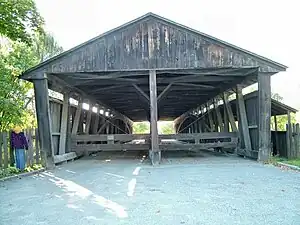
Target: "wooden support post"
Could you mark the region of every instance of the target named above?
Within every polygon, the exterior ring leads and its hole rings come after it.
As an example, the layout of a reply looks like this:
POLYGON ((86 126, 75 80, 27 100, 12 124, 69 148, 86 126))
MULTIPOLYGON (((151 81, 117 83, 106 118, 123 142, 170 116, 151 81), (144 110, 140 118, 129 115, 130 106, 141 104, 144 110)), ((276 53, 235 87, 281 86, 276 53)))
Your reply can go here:
POLYGON ((90 101, 89 103, 89 109, 87 113, 86 125, 85 126, 85 133, 88 134, 89 134, 91 122, 92 112, 92 105, 90 101))
POLYGON ((278 131, 277 118, 275 114, 274 116, 275 130, 275 143, 276 149, 277 153, 276 151, 277 156, 280 156, 279 146, 278 131))
POLYGON ((65 93, 63 97, 63 101, 61 117, 60 134, 59 151, 59 155, 65 154, 66 152, 66 147, 67 131, 69 119, 69 93, 65 93))
POLYGON ((258 161, 268 161, 271 155, 271 125, 270 127, 271 119, 271 91, 270 74, 259 73, 258 76, 258 90, 259 94, 258 98, 259 114, 258 112, 259 122, 259 146, 258 161))
POLYGON ((35 96, 36 111, 38 124, 38 128, 40 141, 40 145, 42 158, 42 162, 46 168, 50 169, 54 167, 54 163, 53 158, 54 154, 52 138, 51 120, 49 107, 48 84, 47 76, 48 75, 44 74, 38 79, 33 80, 35 96))
POLYGON ((215 100, 214 105, 214 106, 216 114, 218 125, 220 129, 220 132, 223 132, 224 130, 224 128, 222 118, 219 107, 217 102, 215 100))
POLYGON ((210 105, 208 103, 206 107, 208 116, 210 129, 213 130, 214 130, 214 125, 211 113, 210 109, 210 105))
POLYGON ((292 157, 295 158, 296 156, 296 140, 295 136, 296 130, 296 126, 293 122, 292 127, 292 142, 293 140, 292 145, 292 149, 291 147, 292 151, 292 157))
POLYGON ((76 135, 78 131, 79 124, 82 110, 82 103, 83 105, 81 98, 78 102, 78 106, 76 111, 73 123, 72 131, 72 135, 76 135))
POLYGON ((226 110, 224 99, 223 102, 223 108, 224 122, 224 132, 229 132, 229 123, 227 109, 226 110))
POLYGON ((239 110, 239 115, 240 119, 239 123, 241 124, 242 131, 242 135, 244 142, 247 156, 251 156, 250 153, 252 150, 250 135, 248 125, 247 115, 246 111, 245 104, 244 100, 241 86, 238 85, 237 88, 237 103, 239 110))
POLYGON ((299 137, 300 133, 300 130, 299 123, 297 123, 296 126, 296 136, 295 141, 296 139, 295 143, 296 142, 295 148, 296 146, 296 156, 294 157, 299 157, 300 155, 300 150, 299 152, 300 144, 300 138, 299 140, 300 136, 299 137))
POLYGON ((287 153, 287 157, 290 158, 291 158, 291 140, 290 138, 291 134, 290 136, 291 130, 290 115, 290 114, 289 110, 287 113, 288 123, 286 125, 286 140, 287 146, 286 144, 287 153))
POLYGON ((149 80, 150 100, 150 111, 151 119, 150 117, 151 135, 151 147, 150 154, 149 154, 153 165, 159 164, 161 159, 161 153, 159 149, 158 129, 157 126, 158 119, 157 104, 157 96, 156 75, 156 71, 154 70, 150 70, 149 76, 149 80))
MULTIPOLYGON (((233 132, 237 132, 238 130, 236 124, 230 103, 228 100, 228 95, 225 93, 223 94, 224 108, 226 108, 227 115, 230 123, 231 129, 233 132)), ((237 113, 238 115, 238 112, 237 113)))

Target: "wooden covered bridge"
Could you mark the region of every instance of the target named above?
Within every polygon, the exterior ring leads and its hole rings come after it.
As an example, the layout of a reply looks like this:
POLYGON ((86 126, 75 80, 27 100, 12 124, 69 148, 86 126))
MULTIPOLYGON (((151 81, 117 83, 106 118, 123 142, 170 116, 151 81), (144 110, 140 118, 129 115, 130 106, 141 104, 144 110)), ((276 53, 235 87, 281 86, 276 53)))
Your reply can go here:
POLYGON ((95 38, 42 63, 22 74, 21 78, 34 83, 35 99, 41 147, 46 154, 48 166, 53 165, 53 156, 73 151, 78 152, 124 150, 148 150, 153 164, 159 163, 162 150, 194 150, 212 148, 229 148, 236 149, 248 156, 255 152, 259 160, 267 160, 270 155, 271 141, 270 119, 271 115, 271 93, 270 76, 284 70, 288 67, 278 63, 154 14, 149 13, 141 17, 95 38), (247 107, 241 89, 258 81, 258 93, 254 100, 255 108, 247 107), (157 120, 175 120, 177 133, 173 135, 158 135, 157 120), (132 135, 132 121, 143 121, 150 120, 151 131, 149 135, 132 135), (64 98, 62 104, 51 100, 48 95, 48 88, 63 94, 64 98), (249 117, 256 117, 255 132, 253 134, 249 117), (227 97, 232 94, 236 94, 235 109, 227 97), (77 99, 78 104, 70 104, 69 98, 77 99), (84 111, 82 104, 88 103, 89 108, 84 111), (193 131, 188 133, 186 127, 193 127, 193 131), (187 123, 191 115, 194 119, 187 123), (254 138, 258 144, 253 144, 254 138), (55 108, 56 103, 60 106, 55 108))

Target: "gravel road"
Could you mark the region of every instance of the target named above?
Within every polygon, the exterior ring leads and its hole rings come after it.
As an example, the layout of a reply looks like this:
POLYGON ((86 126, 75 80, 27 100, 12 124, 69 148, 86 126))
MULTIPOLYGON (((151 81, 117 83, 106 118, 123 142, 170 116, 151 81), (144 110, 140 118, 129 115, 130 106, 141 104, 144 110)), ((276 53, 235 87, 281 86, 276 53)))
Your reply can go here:
POLYGON ((233 225, 237 224, 250 225, 261 224, 280 225, 300 225, 300 172, 284 170, 268 165, 263 165, 251 160, 235 157, 227 157, 215 154, 201 153, 197 157, 167 156, 159 167, 152 167, 140 157, 124 156, 120 158, 116 155, 109 157, 104 155, 92 156, 59 166, 55 170, 24 178, 0 183, 0 225, 30 225, 43 224, 50 225, 87 224, 112 225, 117 224, 144 225, 211 224, 233 225))

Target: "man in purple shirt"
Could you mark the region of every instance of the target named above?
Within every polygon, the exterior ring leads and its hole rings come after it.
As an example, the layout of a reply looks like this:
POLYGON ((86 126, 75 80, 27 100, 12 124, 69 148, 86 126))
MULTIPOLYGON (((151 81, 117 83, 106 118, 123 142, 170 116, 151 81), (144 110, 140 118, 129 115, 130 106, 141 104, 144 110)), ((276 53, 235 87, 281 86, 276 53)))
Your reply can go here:
POLYGON ((26 160, 25 159, 25 148, 27 151, 28 147, 28 142, 23 132, 21 132, 21 128, 19 127, 15 127, 12 132, 11 135, 10 142, 12 150, 13 149, 15 149, 15 155, 16 167, 22 171, 25 169, 26 160))

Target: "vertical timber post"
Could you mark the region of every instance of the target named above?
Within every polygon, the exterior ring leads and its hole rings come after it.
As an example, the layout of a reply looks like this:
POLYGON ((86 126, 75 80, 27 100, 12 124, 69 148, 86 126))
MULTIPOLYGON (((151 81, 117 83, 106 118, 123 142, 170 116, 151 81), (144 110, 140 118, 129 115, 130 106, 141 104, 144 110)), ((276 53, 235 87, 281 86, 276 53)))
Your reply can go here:
POLYGON ((157 96, 156 75, 156 71, 154 70, 150 70, 149 75, 149 80, 150 100, 150 114, 151 140, 151 149, 149 153, 150 158, 152 163, 152 165, 156 165, 160 163, 161 157, 161 153, 159 149, 158 131, 157 124, 158 120, 157 103, 157 96))
POLYGON ((277 156, 280 156, 279 147, 278 132, 277 117, 278 116, 274 115, 275 130, 275 143, 276 149, 277 153, 276 151, 277 156))
POLYGON ((242 136, 244 141, 246 152, 246 156, 250 156, 252 149, 250 135, 248 124, 247 115, 245 105, 245 103, 242 91, 242 87, 239 85, 237 85, 237 104, 238 108, 239 116, 240 121, 238 121, 241 126, 242 132, 242 136))
POLYGON ((33 79, 34 86, 35 98, 36 110, 38 125, 39 136, 40 142, 42 161, 45 167, 50 169, 54 167, 54 162, 53 158, 54 154, 52 138, 51 120, 50 113, 49 105, 48 86, 48 82, 47 75, 43 73, 43 76, 37 79, 33 79))
POLYGON ((269 159, 271 152, 271 125, 270 127, 271 119, 271 89, 270 74, 264 73, 259 73, 258 76, 258 90, 259 94, 258 99, 259 111, 258 116, 259 114, 259 144, 258 161, 266 161, 269 159))
POLYGON ((60 134, 59 151, 59 155, 65 154, 66 152, 66 147, 67 133, 67 129, 69 121, 69 93, 65 92, 67 93, 64 93, 63 100, 62 110, 61 117, 60 134))

